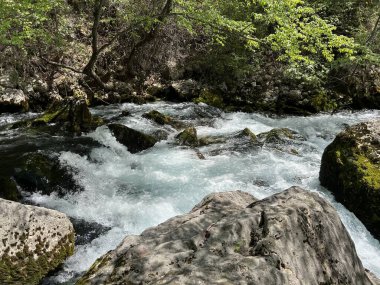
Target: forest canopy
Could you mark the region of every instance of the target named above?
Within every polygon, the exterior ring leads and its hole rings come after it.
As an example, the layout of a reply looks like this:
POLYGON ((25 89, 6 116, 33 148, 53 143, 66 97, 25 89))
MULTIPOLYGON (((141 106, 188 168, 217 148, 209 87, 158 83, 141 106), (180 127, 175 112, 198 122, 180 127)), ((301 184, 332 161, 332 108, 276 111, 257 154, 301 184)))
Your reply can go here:
POLYGON ((258 67, 273 59, 280 64, 284 74, 319 87, 326 82, 328 74, 343 62, 344 66, 379 62, 378 47, 379 12, 377 0, 362 1, 358 0, 333 1, 329 0, 207 0, 57 0, 2 0, 0 7, 0 48, 3 52, 3 64, 14 66, 16 70, 27 70, 39 68, 46 69, 46 65, 57 72, 73 72, 82 76, 93 85, 105 91, 116 90, 118 81, 125 82, 137 77, 143 78, 157 72, 162 73, 158 67, 161 58, 187 58, 187 73, 211 81, 225 81, 230 84, 251 76, 258 67), (187 56, 179 55, 187 48, 187 56))

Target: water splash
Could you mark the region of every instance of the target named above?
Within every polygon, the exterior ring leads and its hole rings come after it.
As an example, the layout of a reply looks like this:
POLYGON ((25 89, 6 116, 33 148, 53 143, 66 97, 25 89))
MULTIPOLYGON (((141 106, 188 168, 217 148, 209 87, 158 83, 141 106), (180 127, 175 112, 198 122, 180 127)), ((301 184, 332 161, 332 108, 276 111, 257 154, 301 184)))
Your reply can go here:
MULTIPOLYGON (((368 232, 358 219, 340 204, 336 202, 331 194, 319 185, 318 176, 321 157, 324 149, 333 139, 335 135, 347 125, 375 118, 380 118, 380 111, 369 111, 354 113, 347 112, 333 115, 325 114, 308 117, 292 117, 274 118, 259 114, 233 113, 225 114, 214 108, 188 103, 181 104, 154 103, 140 106, 132 104, 127 104, 95 108, 92 112, 107 118, 115 117, 123 110, 129 110, 133 116, 120 118, 118 122, 149 133, 162 128, 171 133, 168 140, 160 142, 153 148, 138 154, 132 154, 113 137, 107 127, 101 127, 87 135, 103 145, 93 149, 89 155, 80 155, 65 151, 60 154, 60 162, 75 170, 74 176, 78 184, 83 187, 84 191, 61 198, 54 195, 46 196, 35 194, 31 197, 32 201, 66 213, 73 217, 99 223, 112 229, 89 244, 78 247, 74 256, 65 263, 64 270, 57 278, 56 282, 63 282, 84 271, 100 256, 117 245, 126 234, 138 234, 146 228, 158 224, 173 216, 187 212, 207 194, 219 191, 242 190, 250 193, 260 199, 281 191, 295 185, 317 192, 333 203, 355 243, 359 255, 365 266, 380 277, 380 244, 368 232), (202 147, 198 149, 206 156, 206 160, 200 160, 193 150, 173 145, 173 138, 176 132, 173 128, 157 125, 141 117, 143 113, 154 109, 195 125, 200 137, 214 135, 229 135, 248 127, 256 134, 276 128, 289 128, 296 131, 307 140, 295 142, 296 153, 289 153, 269 147, 242 153, 234 149, 210 156, 210 147, 202 147)), ((220 147, 216 144, 211 149, 220 147)))

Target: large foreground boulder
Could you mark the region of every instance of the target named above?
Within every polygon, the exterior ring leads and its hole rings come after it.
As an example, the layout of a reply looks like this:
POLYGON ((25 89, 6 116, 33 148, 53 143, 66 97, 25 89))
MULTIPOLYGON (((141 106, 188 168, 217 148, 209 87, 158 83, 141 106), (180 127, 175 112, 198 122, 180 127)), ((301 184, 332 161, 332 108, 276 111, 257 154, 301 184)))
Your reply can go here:
POLYGON ((380 120, 359 124, 351 127, 340 133, 330 145, 326 148, 322 157, 322 163, 320 173, 320 180, 321 184, 333 192, 337 200, 343 204, 358 217, 377 238, 380 239, 380 120))
POLYGON ((350 284, 355 285, 372 284, 356 253, 354 244, 344 227, 335 209, 319 195, 294 187, 258 202, 250 195, 241 191, 212 194, 208 196, 189 213, 171 219, 160 225, 146 230, 139 236, 128 236, 115 250, 111 251, 96 261, 87 273, 76 284, 263 284, 267 285, 284 284, 350 284))
POLYGON ((68 257, 73 254, 74 248, 74 232, 73 227, 66 215, 53 210, 32 206, 23 205, 19 203, 0 199, 0 284, 38 284, 41 279, 50 271, 56 268, 68 257))
POLYGON ((157 143, 157 140, 152 136, 143 133, 120 124, 109 124, 108 126, 118 142, 126 146, 129 152, 133 153, 137 153, 152 147, 157 143))

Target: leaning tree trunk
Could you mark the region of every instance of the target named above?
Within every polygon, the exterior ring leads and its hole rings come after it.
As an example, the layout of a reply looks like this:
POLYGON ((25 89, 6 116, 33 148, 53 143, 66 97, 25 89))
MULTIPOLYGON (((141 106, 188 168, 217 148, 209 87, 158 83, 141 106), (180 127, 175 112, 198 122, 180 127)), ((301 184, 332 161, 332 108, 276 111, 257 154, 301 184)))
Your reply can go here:
POLYGON ((98 34, 102 11, 106 0, 96 0, 95 2, 94 11, 93 15, 94 15, 92 30, 91 34, 92 38, 91 46, 92 50, 91 56, 87 64, 83 69, 83 73, 88 76, 92 79, 103 89, 107 91, 114 89, 107 84, 102 81, 102 80, 96 72, 96 65, 100 54, 102 50, 98 46, 98 34))

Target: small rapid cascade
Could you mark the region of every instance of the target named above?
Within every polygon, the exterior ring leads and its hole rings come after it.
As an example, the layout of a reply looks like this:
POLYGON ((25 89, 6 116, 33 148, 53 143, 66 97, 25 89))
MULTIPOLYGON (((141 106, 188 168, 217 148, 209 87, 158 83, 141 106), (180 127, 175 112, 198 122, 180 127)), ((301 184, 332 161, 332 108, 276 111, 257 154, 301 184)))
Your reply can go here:
MULTIPOLYGON (((159 131, 168 133, 168 139, 159 142, 152 148, 137 154, 131 154, 126 147, 117 142, 109 129, 105 125, 84 136, 97 142, 88 152, 82 153, 61 146, 56 149, 60 164, 72 170, 75 181, 82 190, 62 196, 56 194, 46 195, 35 193, 29 196, 28 201, 60 211, 75 219, 97 224, 106 229, 99 236, 87 243, 78 245, 76 252, 64 265, 63 270, 49 279, 49 284, 58 284, 71 280, 90 267, 93 262, 104 253, 116 247, 126 235, 138 234, 148 227, 156 225, 174 216, 187 212, 207 194, 220 191, 242 190, 250 193, 259 199, 266 197, 295 185, 317 192, 333 203, 356 245, 356 248, 364 266, 380 277, 380 243, 372 237, 358 219, 340 204, 334 201, 334 197, 325 189, 319 185, 318 177, 321 157, 324 149, 344 126, 376 118, 380 119, 380 111, 366 111, 355 113, 324 114, 308 117, 269 117, 261 114, 227 113, 206 105, 189 103, 173 104, 161 102, 144 105, 126 104, 94 108, 91 112, 104 118, 150 134, 159 131), (229 136, 248 127, 256 135, 277 128, 289 128, 299 134, 291 144, 283 148, 265 144, 255 148, 238 146, 240 141, 214 144, 197 148, 205 157, 203 161, 192 148, 175 145, 175 136, 179 131, 168 125, 159 125, 141 116, 152 110, 156 110, 186 124, 196 126, 199 138, 211 136, 229 136), (119 116, 123 110, 129 111, 131 116, 119 116)), ((3 138, 12 131, 0 131, 0 152, 3 138)), ((0 118, 0 124, 4 124, 12 119, 0 118)))

